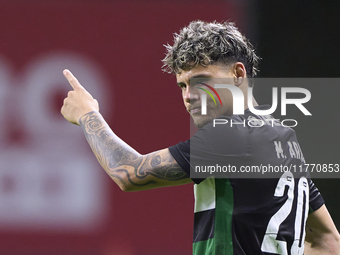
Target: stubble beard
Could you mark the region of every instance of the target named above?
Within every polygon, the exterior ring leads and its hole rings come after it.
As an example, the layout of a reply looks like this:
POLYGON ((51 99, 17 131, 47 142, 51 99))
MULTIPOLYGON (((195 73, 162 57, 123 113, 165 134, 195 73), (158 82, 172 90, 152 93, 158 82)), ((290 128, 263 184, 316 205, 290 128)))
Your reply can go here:
POLYGON ((197 128, 201 128, 205 126, 207 124, 214 119, 214 118, 208 115, 204 115, 206 116, 198 116, 200 117, 195 116, 191 116, 193 119, 194 123, 197 128))

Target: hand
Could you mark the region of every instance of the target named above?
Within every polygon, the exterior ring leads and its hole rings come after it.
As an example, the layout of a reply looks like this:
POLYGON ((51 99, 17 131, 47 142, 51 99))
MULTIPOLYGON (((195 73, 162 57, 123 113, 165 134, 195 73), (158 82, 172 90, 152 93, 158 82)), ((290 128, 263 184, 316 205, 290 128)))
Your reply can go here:
POLYGON ((84 89, 84 88, 73 75, 69 70, 65 69, 63 72, 64 75, 69 82, 73 89, 73 90, 69 91, 67 98, 64 99, 63 105, 61 109, 61 113, 65 119, 74 124, 79 125, 79 119, 84 115, 92 111, 99 111, 99 106, 97 100, 94 99, 91 94, 84 89))

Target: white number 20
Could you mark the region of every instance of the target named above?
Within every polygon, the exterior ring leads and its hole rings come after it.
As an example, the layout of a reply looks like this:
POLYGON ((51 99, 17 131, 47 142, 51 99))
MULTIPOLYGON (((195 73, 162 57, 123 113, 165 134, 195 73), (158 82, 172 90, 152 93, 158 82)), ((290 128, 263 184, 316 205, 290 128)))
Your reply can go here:
MULTIPOLYGON (((294 189, 295 183, 293 175, 290 171, 283 174, 278 182, 274 195, 276 197, 283 197, 286 186, 288 186, 288 198, 281 208, 272 216, 268 224, 264 238, 260 249, 265 252, 283 255, 288 255, 288 250, 287 243, 281 240, 277 240, 277 237, 281 223, 286 219, 292 210, 294 198, 294 189)), ((302 255, 304 251, 304 247, 305 231, 304 227, 306 223, 308 212, 309 191, 308 182, 305 177, 300 177, 298 184, 297 208, 294 229, 294 241, 291 250, 291 255, 302 255)))

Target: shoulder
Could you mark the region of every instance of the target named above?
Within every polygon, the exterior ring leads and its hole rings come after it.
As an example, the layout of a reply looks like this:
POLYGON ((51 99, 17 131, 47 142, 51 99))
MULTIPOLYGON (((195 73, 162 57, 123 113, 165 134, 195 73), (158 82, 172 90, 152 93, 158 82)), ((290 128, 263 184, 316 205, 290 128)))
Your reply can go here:
POLYGON ((243 120, 237 116, 221 116, 211 121, 203 127, 198 130, 196 134, 191 137, 190 142, 190 147, 208 151, 213 152, 226 153, 230 153, 231 149, 235 153, 238 151, 237 148, 243 148, 246 144, 246 131, 242 125, 234 124, 243 120))

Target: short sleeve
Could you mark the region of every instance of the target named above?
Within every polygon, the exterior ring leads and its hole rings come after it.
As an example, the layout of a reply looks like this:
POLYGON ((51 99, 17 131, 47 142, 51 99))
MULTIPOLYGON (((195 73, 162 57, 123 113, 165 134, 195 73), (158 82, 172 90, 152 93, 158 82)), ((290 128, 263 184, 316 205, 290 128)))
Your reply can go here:
MULTIPOLYGON (((196 184, 201 183, 205 178, 213 176, 207 172, 203 173, 195 174, 193 178, 192 174, 195 170, 195 166, 208 166, 217 164, 221 165, 230 164, 236 166, 242 162, 245 162, 247 156, 246 153, 246 137, 245 130, 239 126, 235 125, 231 128, 227 128, 220 126, 214 126, 212 121, 202 128, 189 140, 185 142, 181 142, 173 146, 169 147, 169 151, 180 166, 196 184)), ((222 117, 229 121, 230 121, 230 117, 222 117)), ((238 118, 237 121, 241 122, 238 118)))
POLYGON ((311 179, 309 179, 309 190, 310 188, 309 195, 309 213, 313 212, 319 209, 325 202, 322 196, 317 188, 311 179))
MULTIPOLYGON (((190 140, 188 140, 184 142, 181 142, 173 146, 170 146, 169 149, 170 152, 173 157, 182 169, 186 172, 189 177, 190 175, 190 140)), ((204 180, 205 179, 193 178, 192 177, 193 182, 197 184, 198 184, 204 180)))

